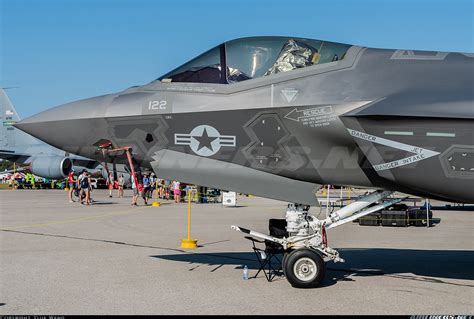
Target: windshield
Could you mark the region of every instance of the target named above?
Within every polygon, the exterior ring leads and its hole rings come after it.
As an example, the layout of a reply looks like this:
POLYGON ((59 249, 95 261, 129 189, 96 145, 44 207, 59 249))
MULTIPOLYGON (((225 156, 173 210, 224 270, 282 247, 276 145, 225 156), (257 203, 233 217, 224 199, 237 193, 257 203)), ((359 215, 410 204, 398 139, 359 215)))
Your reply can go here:
POLYGON ((290 71, 300 68, 336 61, 343 59, 350 45, 308 39, 279 37, 258 37, 233 40, 210 50, 158 79, 164 82, 184 82, 207 83, 217 83, 228 84, 290 71))
POLYGON ((168 73, 159 79, 163 81, 166 80, 174 82, 184 82, 207 83, 222 83, 220 56, 221 46, 218 46, 204 53, 185 64, 168 73))

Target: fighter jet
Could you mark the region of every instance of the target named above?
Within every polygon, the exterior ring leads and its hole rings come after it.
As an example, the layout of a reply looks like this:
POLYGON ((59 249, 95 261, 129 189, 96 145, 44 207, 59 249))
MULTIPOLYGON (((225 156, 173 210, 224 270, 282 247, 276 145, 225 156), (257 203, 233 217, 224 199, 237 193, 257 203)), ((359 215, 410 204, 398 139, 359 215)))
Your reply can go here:
POLYGON ((132 87, 117 93, 81 100, 53 108, 18 123, 17 127, 63 150, 96 159, 100 156, 96 146, 107 140, 113 148, 130 147, 138 164, 154 170, 159 177, 288 201, 289 205, 286 216, 288 236, 281 239, 254 232, 237 226, 233 228, 279 244, 288 252, 283 262, 283 268, 291 284, 297 287, 316 287, 323 277, 326 260, 342 261, 337 252, 326 245, 326 230, 363 215, 395 203, 390 197, 394 191, 442 200, 469 203, 474 202, 474 111, 473 96, 474 62, 472 53, 435 52, 400 49, 380 49, 295 37, 252 37, 228 41, 213 48, 146 85, 132 87), (317 205, 316 191, 323 183, 376 189, 372 193, 332 214, 324 220, 308 215, 308 205, 317 205))
MULTIPOLYGON (((29 169, 35 175, 50 179, 61 179, 66 178, 73 167, 78 172, 85 169, 94 174, 103 175, 107 176, 106 170, 98 161, 69 153, 47 144, 30 135, 15 128, 13 125, 21 119, 7 95, 4 89, 0 89, 0 109, 2 124, 0 138, 0 158, 14 162, 20 167, 17 170, 29 169)), ((123 164, 121 167, 123 173, 123 164)))

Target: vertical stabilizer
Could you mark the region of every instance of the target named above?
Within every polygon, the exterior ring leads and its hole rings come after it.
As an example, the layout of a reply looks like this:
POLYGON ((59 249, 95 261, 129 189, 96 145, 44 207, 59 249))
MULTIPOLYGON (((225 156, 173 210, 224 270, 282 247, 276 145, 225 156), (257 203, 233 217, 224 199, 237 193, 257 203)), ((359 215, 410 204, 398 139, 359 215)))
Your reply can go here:
POLYGON ((7 95, 4 89, 0 87, 0 112, 1 120, 2 124, 0 128, 0 149, 10 150, 18 146, 37 143, 36 139, 23 132, 20 131, 12 125, 20 120, 20 118, 18 114, 7 95))

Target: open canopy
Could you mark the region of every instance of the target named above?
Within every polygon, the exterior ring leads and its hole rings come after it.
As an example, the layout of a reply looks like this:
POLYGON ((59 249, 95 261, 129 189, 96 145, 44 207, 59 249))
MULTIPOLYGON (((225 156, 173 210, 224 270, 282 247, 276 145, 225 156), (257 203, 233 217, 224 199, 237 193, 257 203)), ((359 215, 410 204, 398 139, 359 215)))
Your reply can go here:
POLYGON ((290 71, 296 69, 343 59, 350 45, 316 40, 286 37, 254 37, 234 40, 224 43, 202 54, 158 79, 164 82, 184 82, 229 84, 259 77, 290 71))

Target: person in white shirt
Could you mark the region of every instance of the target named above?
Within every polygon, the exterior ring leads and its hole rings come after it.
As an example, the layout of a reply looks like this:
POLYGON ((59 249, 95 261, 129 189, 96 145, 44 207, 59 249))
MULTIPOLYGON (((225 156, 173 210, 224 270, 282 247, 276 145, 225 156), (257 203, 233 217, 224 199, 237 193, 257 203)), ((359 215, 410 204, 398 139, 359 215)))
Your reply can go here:
POLYGON ((138 178, 135 172, 135 178, 132 174, 131 177, 132 189, 133 193, 131 206, 138 206, 137 202, 139 194, 138 192, 136 180, 138 178))
POLYGON ((109 192, 109 198, 112 198, 112 193, 114 185, 114 177, 113 172, 109 172, 109 174, 106 181, 106 185, 108 186, 109 192))
POLYGON ((123 174, 121 174, 118 179, 118 196, 119 198, 123 198, 124 190, 125 178, 124 180, 123 174))

